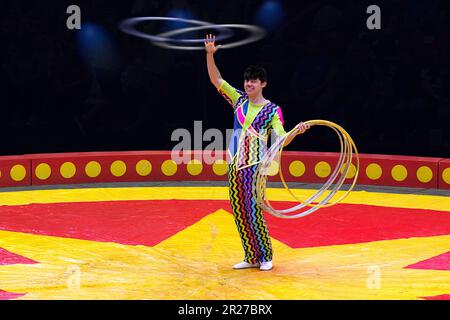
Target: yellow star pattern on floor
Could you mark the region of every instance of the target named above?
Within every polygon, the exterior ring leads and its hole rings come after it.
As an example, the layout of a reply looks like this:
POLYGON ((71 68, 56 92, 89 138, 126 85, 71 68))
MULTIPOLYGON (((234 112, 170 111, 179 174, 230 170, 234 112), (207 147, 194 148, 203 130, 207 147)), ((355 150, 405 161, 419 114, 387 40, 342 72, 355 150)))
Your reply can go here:
POLYGON ((450 271, 404 269, 409 265, 446 252, 450 250, 450 236, 437 236, 425 238, 415 238, 323 247, 293 249, 274 239, 274 269, 264 273, 257 269, 233 270, 231 266, 242 259, 243 253, 232 216, 223 210, 219 210, 153 247, 127 245, 0 231, 0 247, 38 262, 37 264, 20 264, 0 266, 0 290, 16 293, 27 293, 19 299, 335 299, 417 299, 421 297, 448 294, 450 290, 450 271))

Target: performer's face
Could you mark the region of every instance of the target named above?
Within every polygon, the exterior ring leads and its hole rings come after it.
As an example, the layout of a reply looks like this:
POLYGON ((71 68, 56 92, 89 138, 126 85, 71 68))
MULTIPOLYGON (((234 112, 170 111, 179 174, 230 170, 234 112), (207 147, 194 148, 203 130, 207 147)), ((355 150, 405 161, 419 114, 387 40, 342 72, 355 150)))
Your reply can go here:
POLYGON ((244 81, 244 88, 246 93, 250 96, 256 96, 261 93, 262 89, 266 86, 267 83, 265 82, 261 82, 261 80, 259 79, 248 79, 244 81))

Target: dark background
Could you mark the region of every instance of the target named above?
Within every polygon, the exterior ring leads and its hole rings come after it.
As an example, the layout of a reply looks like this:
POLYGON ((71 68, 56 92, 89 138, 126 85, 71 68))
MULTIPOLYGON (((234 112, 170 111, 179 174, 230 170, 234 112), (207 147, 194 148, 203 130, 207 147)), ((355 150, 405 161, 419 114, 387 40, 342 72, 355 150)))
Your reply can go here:
MULTIPOLYGON (((264 96, 282 107, 287 131, 300 121, 315 119, 326 119, 342 125, 354 139, 360 152, 425 156, 450 157, 450 61, 449 57, 450 33, 450 1, 438 0, 406 1, 368 1, 352 0, 330 1, 203 0, 199 1, 158 1, 154 0, 116 1, 2 1, 0 14, 1 46, 1 98, 0 155, 53 152, 144 150, 169 150, 177 143, 170 140, 173 129, 184 128, 193 131, 194 120, 203 120, 203 129, 218 128, 223 131, 232 127, 232 110, 208 81, 204 51, 179 51, 162 49, 145 40, 125 34, 117 28, 121 20, 136 16, 181 16, 218 23, 257 24, 268 30, 265 38, 253 44, 217 52, 216 60, 223 77, 234 86, 243 89, 242 71, 250 64, 260 64, 268 68, 269 80, 264 96), (66 9, 71 3, 81 7, 82 30, 68 30, 66 9), (372 3, 381 7, 381 30, 366 29, 367 7, 372 3), (268 2, 274 2, 281 11, 267 12, 268 2)), ((291 150, 336 151, 337 139, 326 128, 315 128, 288 146, 291 150)), ((159 23, 142 26, 152 34, 161 32, 159 23)))

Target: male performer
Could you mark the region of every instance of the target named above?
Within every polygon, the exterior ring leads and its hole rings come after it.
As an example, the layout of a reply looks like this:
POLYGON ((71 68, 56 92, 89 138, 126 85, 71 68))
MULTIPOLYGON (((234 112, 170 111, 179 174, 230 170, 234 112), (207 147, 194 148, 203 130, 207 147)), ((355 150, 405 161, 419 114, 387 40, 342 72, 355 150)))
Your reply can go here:
MULTIPOLYGON (((267 84, 267 75, 264 68, 256 66, 249 66, 244 73, 244 85, 245 93, 234 88, 223 79, 214 61, 214 55, 220 47, 215 45, 215 36, 208 34, 205 40, 205 46, 208 72, 211 82, 218 90, 221 95, 234 107, 234 132, 233 137, 237 136, 237 143, 232 141, 229 148, 229 155, 231 160, 228 166, 229 194, 234 217, 245 254, 243 261, 235 265, 233 269, 258 268, 263 271, 272 270, 272 246, 267 226, 261 209, 257 204, 253 191, 256 187, 256 174, 257 164, 261 159, 262 153, 269 133, 269 129, 273 129, 279 137, 286 133, 283 127, 283 119, 281 108, 263 97, 263 89, 267 84)), ((303 133, 309 126, 301 122, 296 127, 299 133, 303 133)), ((293 136, 285 144, 291 143, 293 136)))

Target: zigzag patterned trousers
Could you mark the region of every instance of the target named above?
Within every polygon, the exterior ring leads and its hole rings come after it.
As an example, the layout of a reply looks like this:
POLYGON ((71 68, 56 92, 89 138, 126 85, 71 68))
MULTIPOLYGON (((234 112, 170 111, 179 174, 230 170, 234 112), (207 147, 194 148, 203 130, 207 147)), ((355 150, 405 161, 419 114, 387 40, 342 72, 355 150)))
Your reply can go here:
POLYGON ((252 192, 256 182, 255 176, 257 165, 251 166, 237 171, 235 160, 228 166, 229 190, 229 194, 234 218, 241 240, 245 254, 244 261, 251 263, 255 263, 272 260, 272 246, 266 222, 261 209, 257 204, 252 192))

